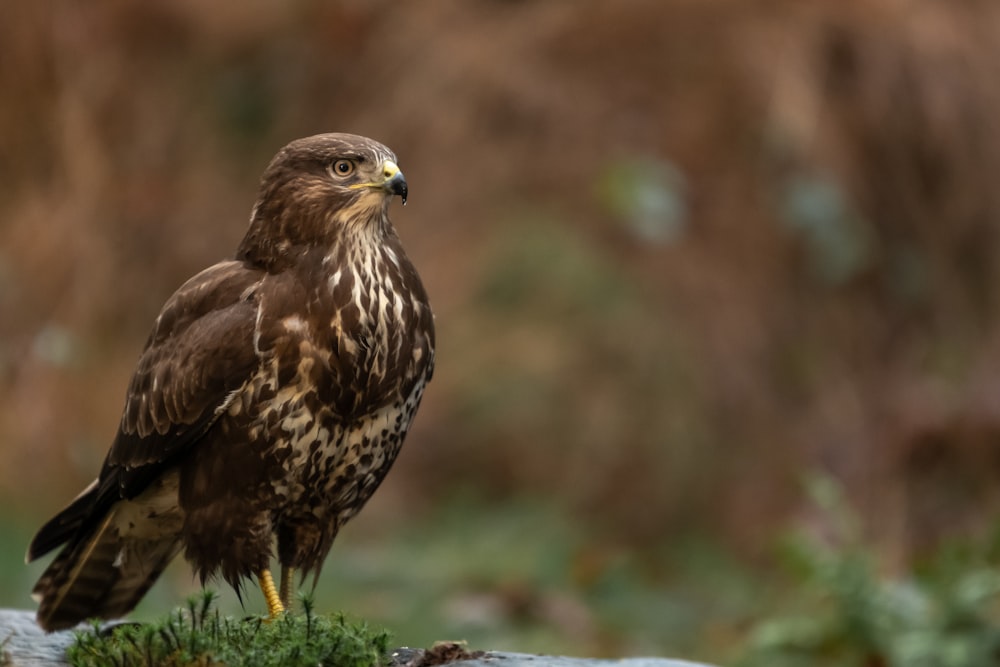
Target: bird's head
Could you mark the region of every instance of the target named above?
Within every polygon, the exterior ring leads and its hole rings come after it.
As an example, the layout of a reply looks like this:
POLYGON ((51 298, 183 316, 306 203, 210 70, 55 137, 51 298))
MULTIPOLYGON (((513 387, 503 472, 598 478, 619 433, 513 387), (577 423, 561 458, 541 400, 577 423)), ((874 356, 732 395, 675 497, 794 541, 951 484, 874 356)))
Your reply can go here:
POLYGON ((407 184, 394 153, 381 143, 358 135, 332 133, 312 136, 291 142, 277 153, 262 176, 259 195, 251 217, 250 229, 241 247, 240 255, 253 254, 254 246, 268 247, 267 254, 298 246, 327 247, 345 234, 377 238, 391 230, 388 218, 389 202, 398 194, 405 205, 408 192, 407 184))

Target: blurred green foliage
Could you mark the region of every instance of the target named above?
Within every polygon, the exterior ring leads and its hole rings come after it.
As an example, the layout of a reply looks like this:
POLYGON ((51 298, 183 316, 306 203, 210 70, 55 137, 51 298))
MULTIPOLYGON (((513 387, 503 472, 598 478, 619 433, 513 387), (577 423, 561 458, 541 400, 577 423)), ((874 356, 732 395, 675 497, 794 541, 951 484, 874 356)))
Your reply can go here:
POLYGON ((633 157, 610 164, 598 181, 597 193, 599 200, 609 213, 619 219, 639 241, 651 243, 668 243, 678 239, 688 222, 686 183, 682 171, 669 162, 661 159, 633 157))
POLYGON ((748 648, 737 664, 743 667, 872 667, 980 667, 1000 662, 1000 576, 996 559, 986 559, 989 549, 960 549, 951 544, 929 560, 923 572, 879 573, 874 552, 861 540, 857 518, 840 497, 837 487, 822 477, 812 481, 812 496, 836 527, 828 542, 798 535, 785 545, 785 562, 797 574, 781 595, 788 609, 777 609, 769 619, 758 622, 749 635, 748 648))
POLYGON ((798 174, 782 188, 780 205, 782 218, 787 226, 801 236, 810 255, 809 265, 818 279, 832 286, 845 284, 870 268, 875 256, 874 235, 870 225, 853 211, 844 191, 834 179, 798 174))

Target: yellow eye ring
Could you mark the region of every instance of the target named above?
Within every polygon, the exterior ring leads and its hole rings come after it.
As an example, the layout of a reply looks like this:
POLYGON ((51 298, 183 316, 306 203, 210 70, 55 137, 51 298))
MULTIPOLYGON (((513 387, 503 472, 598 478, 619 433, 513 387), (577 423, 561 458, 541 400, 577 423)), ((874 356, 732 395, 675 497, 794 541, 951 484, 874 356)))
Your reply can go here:
POLYGON ((352 174, 355 169, 355 165, 351 160, 341 159, 333 162, 328 169, 332 176, 339 178, 343 178, 352 174))

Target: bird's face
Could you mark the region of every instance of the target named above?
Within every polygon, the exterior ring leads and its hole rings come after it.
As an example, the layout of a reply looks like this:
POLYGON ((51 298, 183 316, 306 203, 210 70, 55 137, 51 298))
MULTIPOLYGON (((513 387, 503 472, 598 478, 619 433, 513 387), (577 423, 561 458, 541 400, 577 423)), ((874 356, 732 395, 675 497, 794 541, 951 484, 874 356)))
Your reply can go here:
POLYGON ((393 196, 399 195, 405 205, 408 192, 407 182, 396 162, 396 156, 383 146, 369 140, 363 145, 353 144, 346 148, 335 143, 321 155, 319 162, 324 167, 322 177, 325 183, 315 185, 311 193, 320 200, 320 205, 326 205, 330 222, 337 226, 347 228, 360 223, 366 227, 385 223, 388 205, 393 196))
POLYGON ((341 134, 325 134, 292 142, 276 156, 264 177, 265 185, 270 173, 276 183, 281 184, 282 194, 289 198, 296 196, 316 201, 325 199, 330 207, 351 207, 354 203, 369 206, 382 203, 398 194, 405 203, 408 192, 406 181, 398 166, 395 154, 382 144, 360 136, 341 134))
POLYGON ((362 196, 368 195, 371 190, 377 195, 399 195, 405 206, 408 190, 406 181, 394 159, 387 158, 380 160, 378 155, 373 160, 361 156, 354 158, 336 158, 328 168, 331 177, 335 183, 344 183, 343 187, 360 192, 362 196))
POLYGON ((345 134, 324 134, 298 140, 289 144, 276 155, 262 177, 260 195, 252 217, 248 241, 279 247, 294 245, 328 246, 340 234, 350 231, 354 237, 382 234, 388 227, 387 209, 392 196, 399 195, 405 204, 408 192, 407 183, 397 163, 396 156, 385 146, 368 138, 345 134))

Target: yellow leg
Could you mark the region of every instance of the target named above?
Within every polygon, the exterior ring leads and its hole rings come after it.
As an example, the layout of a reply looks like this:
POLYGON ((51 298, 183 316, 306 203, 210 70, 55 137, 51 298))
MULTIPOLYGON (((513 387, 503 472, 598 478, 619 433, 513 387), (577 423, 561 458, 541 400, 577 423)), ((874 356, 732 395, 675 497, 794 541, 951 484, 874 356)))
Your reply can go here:
POLYGON ((283 604, 274 583, 270 570, 265 568, 258 574, 259 584, 267 603, 270 618, 273 619, 285 611, 283 604))
POLYGON ((282 566, 280 590, 280 600, 286 609, 291 609, 291 597, 293 585, 294 568, 290 566, 282 566))

